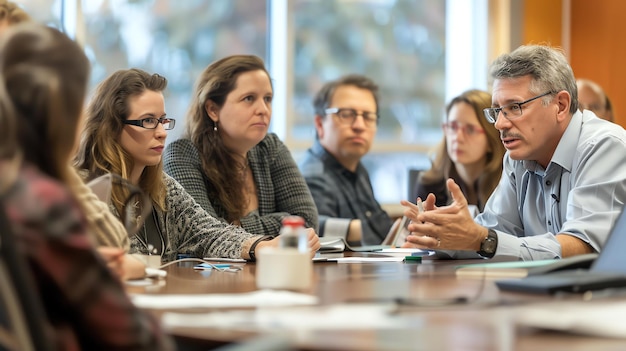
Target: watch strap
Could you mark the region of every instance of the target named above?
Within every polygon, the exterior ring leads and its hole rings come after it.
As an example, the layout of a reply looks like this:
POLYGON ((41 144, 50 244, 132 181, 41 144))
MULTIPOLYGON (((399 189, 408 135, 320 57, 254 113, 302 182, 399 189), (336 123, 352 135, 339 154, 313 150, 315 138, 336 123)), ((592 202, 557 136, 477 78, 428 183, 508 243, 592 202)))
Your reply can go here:
POLYGON ((498 237, 496 232, 492 229, 488 229, 488 234, 486 238, 481 242, 480 249, 477 253, 482 256, 488 258, 493 258, 496 252, 498 243, 498 237))
POLYGON ((260 237, 251 244, 249 251, 249 261, 253 262, 256 261, 256 257, 255 252, 257 246, 260 242, 265 241, 271 240, 275 237, 270 235, 266 235, 260 237))

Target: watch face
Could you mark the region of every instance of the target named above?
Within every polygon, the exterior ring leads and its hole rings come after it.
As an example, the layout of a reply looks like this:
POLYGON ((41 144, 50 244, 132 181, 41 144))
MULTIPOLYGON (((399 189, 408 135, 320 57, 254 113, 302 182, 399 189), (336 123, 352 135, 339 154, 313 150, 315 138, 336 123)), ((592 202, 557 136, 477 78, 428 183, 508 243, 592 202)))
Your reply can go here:
POLYGON ((493 238, 489 237, 483 242, 482 247, 482 251, 486 252, 487 253, 494 253, 496 250, 496 240, 493 238))

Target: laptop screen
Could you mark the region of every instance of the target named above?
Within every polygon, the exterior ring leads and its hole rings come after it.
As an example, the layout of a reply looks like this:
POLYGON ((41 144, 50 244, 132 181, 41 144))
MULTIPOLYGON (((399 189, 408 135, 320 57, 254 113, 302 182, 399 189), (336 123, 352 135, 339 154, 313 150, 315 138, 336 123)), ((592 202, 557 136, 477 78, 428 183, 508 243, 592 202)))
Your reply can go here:
POLYGON ((606 242, 603 248, 590 270, 597 272, 605 272, 626 274, 626 254, 623 252, 626 251, 626 211, 622 210, 622 211, 614 225, 606 242))

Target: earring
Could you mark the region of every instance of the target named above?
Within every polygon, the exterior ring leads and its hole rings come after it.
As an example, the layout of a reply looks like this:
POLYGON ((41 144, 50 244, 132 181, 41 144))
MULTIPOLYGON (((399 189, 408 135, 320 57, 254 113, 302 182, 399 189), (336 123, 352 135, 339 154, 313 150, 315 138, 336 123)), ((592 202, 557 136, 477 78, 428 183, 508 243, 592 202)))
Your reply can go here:
POLYGON ((216 132, 218 131, 217 123, 219 122, 215 122, 213 130, 216 132))

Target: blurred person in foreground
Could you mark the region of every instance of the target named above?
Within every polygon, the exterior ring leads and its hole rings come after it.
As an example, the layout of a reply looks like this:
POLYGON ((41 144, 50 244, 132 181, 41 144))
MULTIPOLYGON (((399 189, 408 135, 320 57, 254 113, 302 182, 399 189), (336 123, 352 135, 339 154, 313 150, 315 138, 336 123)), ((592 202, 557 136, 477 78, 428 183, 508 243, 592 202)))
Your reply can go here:
MULTIPOLYGON (((129 234, 124 225, 109 211, 106 203, 102 202, 82 180, 74 168, 69 165, 67 175, 69 179, 67 184, 72 190, 80 205, 87 220, 88 232, 92 240, 98 247, 98 251, 109 264, 110 267, 122 280, 140 278, 145 275, 145 265, 131 255, 124 254, 130 249, 129 234)), ((31 21, 30 16, 20 7, 12 1, 0 0, 0 35, 12 25, 31 21)))
POLYGON ((154 319, 137 309, 127 296, 121 283, 106 266, 100 255, 96 253, 89 238, 86 218, 69 184, 72 180, 68 166, 77 138, 89 74, 89 61, 79 46, 58 30, 33 23, 24 23, 8 29, 0 38, 0 154, 0 188, 2 199, 20 254, 25 256, 42 300, 47 318, 46 322, 54 332, 54 342, 59 350, 105 350, 122 349, 145 350, 165 350, 173 348, 154 319))

